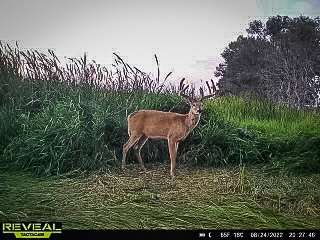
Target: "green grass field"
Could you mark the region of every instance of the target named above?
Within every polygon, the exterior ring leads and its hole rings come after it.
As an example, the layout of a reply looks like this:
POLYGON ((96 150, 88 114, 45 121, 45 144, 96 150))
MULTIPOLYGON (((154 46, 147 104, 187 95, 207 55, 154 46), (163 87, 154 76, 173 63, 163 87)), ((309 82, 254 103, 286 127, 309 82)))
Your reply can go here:
POLYGON ((126 116, 137 109, 152 109, 185 113, 189 110, 187 105, 175 90, 162 89, 161 81, 149 79, 147 75, 118 59, 116 65, 118 74, 101 72, 97 65, 88 65, 86 58, 76 61, 68 69, 85 69, 78 72, 64 69, 52 70, 58 68, 54 55, 47 59, 35 52, 27 53, 25 59, 31 62, 27 77, 19 76, 21 53, 14 50, 8 51, 0 44, 0 221, 62 221, 65 228, 94 229, 196 229, 200 228, 219 229, 287 229, 320 229, 320 115, 318 111, 292 109, 260 100, 236 97, 222 97, 204 102, 204 111, 198 126, 179 147, 177 163, 177 177, 172 181, 169 174, 169 157, 166 141, 149 141, 142 150, 142 156, 148 169, 147 173, 140 172, 132 152, 128 156, 128 169, 124 172, 118 171, 122 155, 122 146, 128 138, 126 116), (99 85, 89 84, 88 77, 82 82, 89 66, 100 79, 108 80, 106 87, 101 89, 99 85), (81 83, 75 84, 76 79, 81 83))

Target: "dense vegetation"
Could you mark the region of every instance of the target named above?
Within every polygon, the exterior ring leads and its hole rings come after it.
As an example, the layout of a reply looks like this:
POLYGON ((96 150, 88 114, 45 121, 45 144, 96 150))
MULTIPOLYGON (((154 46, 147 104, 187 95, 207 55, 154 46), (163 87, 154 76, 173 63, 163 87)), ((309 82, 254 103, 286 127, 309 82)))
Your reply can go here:
MULTIPOLYGON (((0 54, 1 60, 1 128, 0 135, 1 165, 7 167, 16 167, 30 170, 37 174, 44 175, 60 174, 77 169, 90 170, 117 166, 121 157, 122 147, 127 138, 126 115, 138 109, 156 109, 168 111, 186 112, 189 108, 176 93, 177 89, 173 86, 165 87, 159 76, 154 80, 140 70, 132 71, 127 69, 134 69, 117 55, 114 73, 106 68, 104 73, 99 71, 100 67, 95 62, 88 62, 85 56, 79 60, 72 59, 65 69, 51 50, 48 55, 31 50, 24 52, 3 44, 0 54), (72 81, 64 81, 65 77, 73 75, 72 81), (99 85, 99 79, 105 83, 99 85)), ((262 163, 291 172, 318 172, 320 168, 320 126, 318 113, 309 111, 299 111, 265 101, 232 97, 221 97, 205 102, 205 110, 199 126, 182 144, 179 150, 179 161, 190 165, 209 166, 237 165, 262 163)), ((166 141, 150 141, 143 149, 143 155, 146 162, 165 162, 168 158, 166 141)))

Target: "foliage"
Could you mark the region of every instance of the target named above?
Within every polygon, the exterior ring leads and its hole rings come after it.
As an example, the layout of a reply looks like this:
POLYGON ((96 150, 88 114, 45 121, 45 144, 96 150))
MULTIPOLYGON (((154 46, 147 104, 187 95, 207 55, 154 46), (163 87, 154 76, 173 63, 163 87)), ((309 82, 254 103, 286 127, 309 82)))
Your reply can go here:
POLYGON ((256 20, 250 23, 247 32, 247 37, 239 36, 236 41, 230 43, 221 55, 224 59, 224 63, 220 64, 216 69, 215 76, 220 77, 219 86, 221 95, 231 94, 236 95, 253 95, 276 102, 299 108, 308 107, 320 107, 320 83, 319 79, 320 73, 320 22, 319 18, 311 18, 303 16, 292 18, 284 16, 275 16, 269 18, 265 24, 256 20))
MULTIPOLYGON (((19 61, 22 57, 17 50, 2 50, 0 60, 3 64, 0 72, 1 90, 0 118, 1 122, 1 136, 0 147, 1 153, 0 166, 27 169, 39 175, 58 175, 78 169, 82 171, 107 168, 118 165, 122 156, 122 146, 127 139, 126 119, 128 114, 139 109, 153 109, 186 113, 190 107, 176 94, 179 88, 162 88, 161 92, 157 91, 161 85, 157 80, 145 91, 144 74, 136 75, 136 79, 129 83, 130 78, 127 74, 126 87, 118 83, 125 80, 123 75, 114 75, 112 81, 118 84, 103 87, 81 78, 83 72, 79 70, 75 76, 80 82, 74 84, 57 77, 56 70, 46 72, 50 65, 45 65, 49 58, 39 53, 42 58, 32 60, 35 75, 24 75, 19 61), (136 89, 137 84, 141 87, 142 91, 136 89)), ((319 144, 319 113, 296 110, 255 99, 222 97, 205 103, 205 111, 198 126, 179 147, 178 162, 194 166, 215 166, 265 163, 286 170, 297 172, 316 172, 320 169, 319 152, 316 148, 309 148, 302 143, 319 144)), ((167 142, 162 141, 149 140, 141 152, 146 163, 157 162, 168 162, 167 142)), ((38 56, 33 52, 27 52, 27 57, 38 56)), ((129 163, 137 160, 129 154, 129 163)), ((88 61, 83 59, 74 62, 84 62, 88 61)), ((130 66, 123 62, 121 66, 130 66)), ((51 52, 51 57, 56 56, 51 52)))

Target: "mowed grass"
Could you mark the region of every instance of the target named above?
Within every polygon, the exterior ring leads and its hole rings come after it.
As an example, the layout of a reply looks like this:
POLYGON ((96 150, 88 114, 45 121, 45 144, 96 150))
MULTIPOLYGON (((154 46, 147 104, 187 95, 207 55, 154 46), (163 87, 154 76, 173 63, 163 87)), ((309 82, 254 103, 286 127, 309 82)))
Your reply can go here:
POLYGON ((149 165, 147 173, 140 172, 138 166, 131 164, 126 171, 113 170, 104 172, 92 172, 88 174, 70 174, 57 177, 44 178, 34 177, 28 173, 18 172, 0 172, 0 221, 62 221, 65 228, 82 229, 197 229, 201 228, 216 229, 318 229, 320 225, 320 175, 296 176, 289 176, 269 173, 258 168, 190 168, 179 166, 176 179, 172 180, 169 176, 168 167, 164 165, 149 165))

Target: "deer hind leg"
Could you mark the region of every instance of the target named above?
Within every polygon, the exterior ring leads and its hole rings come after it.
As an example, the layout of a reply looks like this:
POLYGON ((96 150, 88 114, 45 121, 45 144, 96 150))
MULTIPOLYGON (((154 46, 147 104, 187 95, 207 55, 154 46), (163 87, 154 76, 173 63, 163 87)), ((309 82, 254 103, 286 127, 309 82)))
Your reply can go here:
POLYGON ((173 177, 175 176, 176 160, 177 153, 178 147, 178 142, 173 139, 169 139, 168 142, 169 153, 171 162, 171 168, 170 173, 171 177, 173 177))
POLYGON ((141 150, 144 145, 148 139, 146 136, 142 136, 139 140, 134 146, 135 154, 139 162, 140 166, 142 170, 146 171, 146 169, 143 163, 143 161, 141 155, 141 150))
POLYGON ((142 136, 143 135, 131 134, 130 138, 128 140, 123 146, 123 152, 122 165, 122 169, 126 168, 125 167, 126 156, 128 151, 131 147, 135 145, 142 136))

